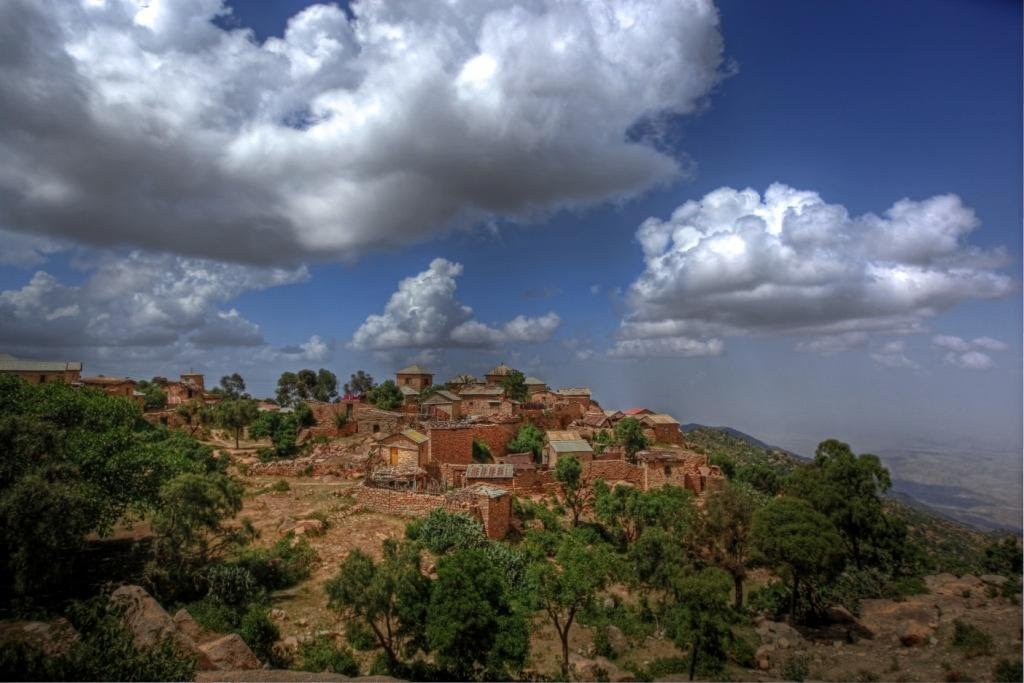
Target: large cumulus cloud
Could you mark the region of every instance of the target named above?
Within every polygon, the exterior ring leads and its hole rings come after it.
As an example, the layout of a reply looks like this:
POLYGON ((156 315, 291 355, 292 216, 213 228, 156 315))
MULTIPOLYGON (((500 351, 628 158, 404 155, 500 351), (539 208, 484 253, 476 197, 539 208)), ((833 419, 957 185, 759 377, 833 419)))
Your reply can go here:
POLYGON ((257 43, 249 31, 222 29, 210 20, 229 11, 217 0, 86 0, 82 1, 9 0, 0 4, 0 137, 0 228, 108 245, 127 244, 219 259, 281 264, 309 257, 347 257, 377 246, 401 244, 459 222, 490 214, 519 216, 547 208, 632 194, 679 172, 677 160, 654 144, 660 120, 694 111, 718 79, 722 49, 717 12, 710 0, 557 1, 428 3, 416 1, 352 3, 352 19, 334 5, 314 5, 291 18, 283 37, 257 43))
POLYGON ((224 305, 243 293, 303 281, 309 277, 305 268, 291 269, 243 266, 189 258, 133 252, 123 257, 104 256, 92 266, 81 284, 65 284, 46 271, 39 271, 21 288, 0 291, 0 346, 9 350, 36 356, 41 348, 51 347, 81 353, 88 349, 136 349, 132 353, 179 354, 183 345, 203 349, 222 347, 261 347, 266 344, 259 326, 243 317, 237 310, 224 305))
POLYGON ((966 300, 1000 298, 1014 290, 1012 279, 999 271, 1007 260, 1003 250, 983 250, 967 244, 967 236, 980 225, 975 213, 955 195, 942 195, 919 201, 901 199, 881 215, 850 216, 844 206, 826 203, 817 193, 774 184, 764 193, 722 188, 680 206, 668 220, 650 218, 641 225, 636 235, 643 249, 646 267, 627 292, 628 310, 611 355, 659 355, 676 348, 683 355, 720 353, 722 337, 758 334, 790 335, 801 339, 797 349, 831 354, 866 343, 870 335, 922 332, 924 321, 966 300))
POLYGON ((438 257, 432 261, 427 270, 402 280, 387 302, 383 313, 370 315, 355 332, 350 344, 353 349, 381 351, 396 349, 487 348, 509 343, 536 343, 548 340, 560 325, 561 319, 554 311, 535 317, 520 315, 502 324, 487 324, 475 319, 472 309, 456 299, 457 278, 463 271, 462 265, 438 257))

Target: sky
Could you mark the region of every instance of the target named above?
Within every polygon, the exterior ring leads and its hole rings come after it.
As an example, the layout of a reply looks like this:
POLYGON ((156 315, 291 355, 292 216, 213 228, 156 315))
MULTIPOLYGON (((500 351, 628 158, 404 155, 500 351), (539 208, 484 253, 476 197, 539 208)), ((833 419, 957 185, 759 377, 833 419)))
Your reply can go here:
POLYGON ((363 368, 380 381, 411 361, 426 364, 441 381, 464 371, 479 375, 502 360, 555 386, 589 385, 605 407, 649 406, 688 422, 728 425, 805 454, 823 437, 843 438, 857 449, 934 448, 1021 453, 1022 51, 1020 3, 1008 2, 552 2, 353 3, 346 6, 248 0, 86 0, 80 3, 12 0, 0 5, 0 349, 24 358, 82 360, 87 374, 173 376, 191 369, 215 378, 240 371, 256 395, 270 395, 282 370, 328 367, 342 379, 363 368))

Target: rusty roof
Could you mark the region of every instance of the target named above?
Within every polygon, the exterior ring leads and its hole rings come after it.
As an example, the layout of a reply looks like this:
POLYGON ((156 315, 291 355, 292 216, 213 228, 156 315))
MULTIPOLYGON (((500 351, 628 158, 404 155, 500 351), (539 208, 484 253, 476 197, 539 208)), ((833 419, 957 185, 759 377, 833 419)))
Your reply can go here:
POLYGON ((503 479, 512 478, 514 474, 514 468, 512 464, 476 463, 467 465, 465 476, 468 479, 482 478, 487 479, 503 479))
POLYGON ((663 413, 654 414, 644 415, 641 419, 645 422, 652 424, 662 424, 666 425, 679 424, 677 420, 671 415, 663 413))
POLYGON ((578 431, 572 430, 548 430, 545 434, 546 439, 549 441, 564 441, 579 440, 583 438, 578 431))

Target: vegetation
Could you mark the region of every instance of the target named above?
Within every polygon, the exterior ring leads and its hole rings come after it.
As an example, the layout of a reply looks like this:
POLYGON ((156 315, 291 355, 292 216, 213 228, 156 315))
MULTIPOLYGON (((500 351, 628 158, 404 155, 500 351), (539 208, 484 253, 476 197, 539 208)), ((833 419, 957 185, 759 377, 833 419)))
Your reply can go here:
POLYGON ((366 395, 367 400, 382 410, 393 410, 402 405, 403 401, 402 393, 394 381, 389 379, 373 387, 366 395))
POLYGON ((214 391, 229 399, 249 399, 250 395, 245 391, 246 387, 244 379, 238 372, 229 375, 221 376, 219 384, 219 388, 214 391))
POLYGON ((285 372, 280 375, 277 385, 276 398, 278 404, 283 407, 291 407, 301 401, 312 400, 327 402, 337 397, 337 378, 335 374, 322 368, 315 372, 309 369, 304 369, 297 372, 285 372))
POLYGON ((165 379, 162 384, 157 382, 157 377, 152 381, 141 380, 136 385, 136 390, 143 394, 143 406, 145 411, 158 410, 162 410, 167 406, 168 398, 166 392, 162 389, 168 383, 165 379))
POLYGON ((754 514, 762 502, 749 487, 730 482, 707 495, 696 529, 697 545, 702 548, 709 563, 727 572, 733 581, 734 607, 739 610, 743 606, 744 582, 748 569, 752 562, 750 532, 754 514))
POLYGON ((335 645, 331 638, 322 634, 311 641, 305 642, 300 645, 298 653, 299 662, 298 667, 301 671, 314 672, 329 672, 342 674, 351 677, 359 676, 359 666, 352 654, 348 649, 335 645))
POLYGON ((583 477, 583 466, 575 456, 567 456, 558 459, 555 469, 555 479, 561 486, 565 504, 570 510, 573 527, 579 526, 579 517, 589 503, 591 490, 588 484, 583 477))
POLYGON ((258 439, 265 438, 270 438, 273 447, 269 451, 261 452, 261 457, 278 458, 289 458, 294 456, 297 451, 296 441, 300 425, 298 413, 267 412, 259 413, 249 430, 250 437, 258 439))
POLYGON ((235 398, 222 401, 215 405, 212 412, 212 419, 218 426, 233 433, 235 441, 235 447, 238 448, 241 433, 258 418, 260 414, 256 402, 250 399, 235 398))
POLYGON ((512 400, 522 402, 529 400, 529 389, 525 382, 525 375, 520 371, 514 369, 502 377, 501 383, 507 397, 512 400))
POLYGON ((636 419, 631 417, 627 417, 620 420, 615 424, 614 431, 615 441, 624 448, 627 457, 631 462, 635 462, 636 453, 648 447, 648 442, 643 432, 643 425, 636 419))
POLYGON ((359 370, 355 373, 350 375, 350 381, 345 383, 343 389, 346 394, 361 396, 366 396, 374 388, 375 384, 371 375, 362 370, 359 370))
POLYGON ((961 649, 966 657, 970 658, 982 656, 988 656, 992 654, 993 642, 991 636, 972 624, 956 619, 954 623, 954 632, 952 638, 952 646, 961 649))
POLYGON ((472 457, 474 462, 481 463, 489 463, 493 461, 492 455, 489 447, 487 443, 478 439, 474 439, 472 445, 472 457))
POLYGON ((520 427, 515 437, 506 446, 507 452, 518 453, 532 452, 535 462, 540 462, 544 445, 544 436, 543 432, 530 422, 520 427))

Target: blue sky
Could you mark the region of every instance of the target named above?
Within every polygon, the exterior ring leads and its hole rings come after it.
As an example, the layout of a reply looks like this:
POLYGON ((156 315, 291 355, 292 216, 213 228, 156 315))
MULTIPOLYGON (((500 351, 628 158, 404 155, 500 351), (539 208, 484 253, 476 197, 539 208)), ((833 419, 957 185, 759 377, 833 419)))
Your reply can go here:
MULTIPOLYGON (((380 380, 409 359, 420 358, 444 377, 465 370, 479 374, 501 359, 557 385, 589 385, 610 408, 646 404, 693 422, 728 424, 803 452, 828 435, 851 440, 859 450, 927 444, 1021 452, 1021 7, 1013 2, 718 2, 719 24, 702 15, 666 17, 678 34, 652 33, 643 46, 664 44, 664 75, 647 69, 623 74, 623 90, 644 103, 631 108, 586 92, 588 79, 553 82, 554 107, 638 125, 593 131, 559 120, 536 125, 567 162, 516 157, 515 147, 477 142, 481 158, 509 161, 477 186, 462 176, 465 162, 430 159, 432 169, 458 177, 454 216, 416 186, 396 185, 370 206, 373 217, 396 211, 396 220, 349 228, 348 217, 370 212, 361 202, 378 187, 362 186, 353 198, 327 180, 333 159, 367 154, 366 169, 393 155, 436 154, 448 141, 445 115, 425 106, 411 112, 400 146, 364 150, 342 142, 315 169, 279 160, 272 145, 247 158, 246 173, 194 186, 184 174, 111 157, 111 205, 45 211, 25 197, 25 184, 0 180, 0 236, 10 247, 0 271, 0 323, 10 316, 0 343, 18 355, 71 355, 85 360, 87 371, 143 377, 195 368, 215 377, 239 369, 257 393, 270 393, 281 370, 323 366, 343 377, 364 367, 380 380), (805 263, 819 274, 863 257, 871 264, 927 265, 936 291, 915 305, 873 298, 846 274, 831 299, 805 290, 754 308, 737 304, 726 320, 706 311, 713 285, 736 275, 729 263, 669 245, 647 261, 637 230, 650 217, 666 223, 677 207, 726 187, 765 194, 773 183, 817 194, 814 206, 844 207, 850 221, 828 224, 830 243, 779 262, 748 259, 749 277, 773 278, 766 268, 805 263), (434 312, 483 325, 380 342, 379 326, 394 323, 385 308, 402 279, 433 272, 409 292, 439 287, 434 312), (906 197, 916 240, 941 240, 935 220, 950 220, 956 244, 925 257, 897 246, 877 256, 877 238, 856 217, 884 213, 906 197), (121 167, 168 185, 175 212, 115 207, 151 190, 149 185, 121 198, 121 167), (264 211, 260 196, 304 181, 286 200, 292 227, 278 229, 279 207, 264 211), (632 176, 628 149, 608 146, 613 136, 638 138, 663 158, 638 160, 632 176), (609 174, 580 189, 568 177, 605 164, 609 174), (137 316, 138 324, 71 324, 88 310, 103 320, 137 316), (97 272, 135 306, 98 294, 97 272), (682 331, 665 337, 640 327, 673 320, 682 331), (261 186, 251 178, 277 162, 284 169, 261 186), (786 297, 816 312, 789 318, 786 297), (709 40, 707 49, 671 52, 677 38, 684 46, 709 40), (187 258, 226 265, 215 276, 187 258), (651 95, 635 74, 651 73, 651 95), (858 314, 828 313, 847 304, 858 314), (189 297, 189 286, 215 292, 189 297), (950 194, 957 202, 923 203, 950 194), (320 201, 338 211, 325 219, 320 201), (523 315, 520 329, 505 326, 523 315)), ((236 1, 211 24, 217 4, 195 30, 183 10, 132 24, 143 51, 173 40, 179 52, 200 54, 229 30, 252 29, 254 46, 285 37, 285 23, 308 3, 236 1)), ((218 76, 219 118, 251 105, 243 95, 250 81, 276 76, 255 56, 243 69, 218 76)), ((394 16, 360 18, 364 25, 446 23, 482 45, 485 23, 395 9, 394 16)), ((153 115, 160 122, 187 118, 199 107, 185 86, 153 115)), ((85 14, 64 22, 79 32, 119 31, 121 16, 85 14)), ((29 179, 46 187, 50 173, 65 185, 97 192, 90 182, 54 165, 29 179)), ((537 116, 529 101, 505 100, 503 128, 522 124, 514 111, 537 116)), ((337 67, 315 84, 317 95, 352 86, 337 67)), ((237 128, 223 156, 247 153, 256 143, 237 128)), ((314 111, 318 102, 298 87, 289 113, 314 111)), ((700 220, 737 228, 705 203, 700 220)), ((321 37, 337 29, 340 16, 317 17, 321 37)), ((640 43, 621 48, 628 59, 649 59, 640 43)), ((291 144, 300 131, 273 131, 277 146, 291 144)), ((72 53, 89 80, 87 47, 72 53)), ((395 301, 395 313, 419 301, 412 293, 395 301)), ((217 145, 222 130, 211 127, 203 143, 217 145)), ((299 154, 302 164, 318 153, 312 146, 299 154)))

